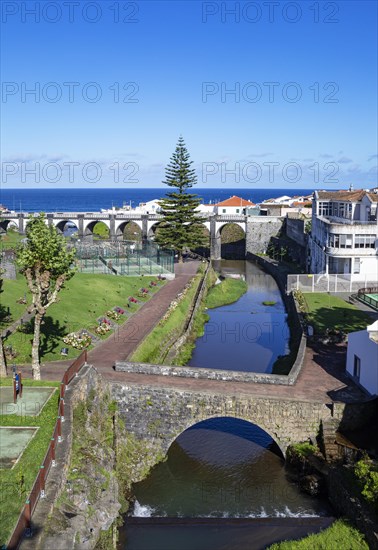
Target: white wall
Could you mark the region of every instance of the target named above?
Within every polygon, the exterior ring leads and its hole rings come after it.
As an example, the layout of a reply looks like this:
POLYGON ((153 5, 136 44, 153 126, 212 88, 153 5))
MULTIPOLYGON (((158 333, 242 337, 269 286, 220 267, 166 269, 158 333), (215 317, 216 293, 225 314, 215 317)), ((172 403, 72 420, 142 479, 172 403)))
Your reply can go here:
POLYGON ((247 206, 242 206, 238 205, 240 206, 219 206, 215 207, 216 211, 217 214, 222 215, 244 215, 245 213, 245 209, 249 207, 247 206), (225 210, 225 212, 222 211, 225 210))
POLYGON ((361 366, 360 377, 358 381, 360 385, 366 389, 371 395, 378 395, 378 344, 369 338, 367 330, 350 333, 348 337, 347 362, 346 369, 349 375, 353 378, 354 360, 354 355, 357 355, 361 361, 361 366))

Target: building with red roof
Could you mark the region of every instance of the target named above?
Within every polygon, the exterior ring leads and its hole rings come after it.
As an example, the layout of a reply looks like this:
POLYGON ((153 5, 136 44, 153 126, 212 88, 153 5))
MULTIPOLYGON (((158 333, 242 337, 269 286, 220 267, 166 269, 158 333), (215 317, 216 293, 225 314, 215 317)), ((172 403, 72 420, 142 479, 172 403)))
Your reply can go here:
POLYGON ((253 202, 234 195, 228 199, 215 204, 214 209, 215 213, 219 214, 228 215, 246 215, 246 209, 256 206, 253 202))

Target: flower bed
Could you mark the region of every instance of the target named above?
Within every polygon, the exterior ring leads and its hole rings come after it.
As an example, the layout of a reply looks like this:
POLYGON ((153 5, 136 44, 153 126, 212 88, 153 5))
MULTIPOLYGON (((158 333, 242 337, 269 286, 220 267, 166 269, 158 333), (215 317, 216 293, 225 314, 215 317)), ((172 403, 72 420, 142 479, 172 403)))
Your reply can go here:
POLYGON ((92 338, 86 333, 81 333, 80 335, 74 332, 73 332, 64 337, 63 340, 64 343, 73 347, 76 349, 81 350, 87 348, 92 342, 92 338))
POLYGON ((129 303, 138 303, 138 300, 135 298, 131 296, 128 298, 129 303))
POLYGON ((106 313, 106 315, 107 317, 116 321, 118 321, 121 317, 121 313, 115 310, 108 310, 106 313))
POLYGON ((107 323, 103 322, 104 323, 100 323, 100 324, 95 330, 96 334, 100 335, 104 335, 108 333, 111 329, 111 326, 107 323))

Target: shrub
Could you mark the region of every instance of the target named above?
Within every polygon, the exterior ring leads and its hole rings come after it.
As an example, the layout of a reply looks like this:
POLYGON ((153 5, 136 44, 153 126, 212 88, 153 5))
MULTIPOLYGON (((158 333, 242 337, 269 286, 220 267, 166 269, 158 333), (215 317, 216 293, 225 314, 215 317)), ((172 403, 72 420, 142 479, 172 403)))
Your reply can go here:
POLYGON ((360 482, 362 486, 362 495, 371 503, 378 507, 378 464, 366 457, 357 462, 354 469, 354 472, 357 478, 360 482))

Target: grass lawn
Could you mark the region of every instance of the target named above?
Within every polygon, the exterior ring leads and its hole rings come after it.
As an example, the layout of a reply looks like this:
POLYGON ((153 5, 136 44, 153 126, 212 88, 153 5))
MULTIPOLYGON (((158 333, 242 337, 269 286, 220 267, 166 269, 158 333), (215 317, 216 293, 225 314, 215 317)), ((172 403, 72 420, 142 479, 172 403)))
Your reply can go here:
MULTIPOLYGON (((65 287, 59 294, 58 302, 52 305, 48 310, 41 328, 42 333, 40 351, 42 361, 52 361, 62 359, 60 352, 62 347, 69 347, 68 359, 76 357, 81 351, 63 344, 63 337, 69 333, 77 331, 84 328, 93 333, 97 325, 97 318, 105 315, 106 311, 118 306, 124 309, 129 314, 136 310, 146 301, 163 285, 162 281, 155 287, 149 287, 150 281, 157 279, 153 277, 118 277, 107 275, 99 275, 76 273, 72 279, 67 282, 65 287), (137 296, 140 287, 148 287, 149 292, 147 297, 143 298, 137 296), (133 296, 138 300, 138 304, 131 304, 129 309, 127 305, 129 296, 133 296)), ((29 363, 31 359, 31 351, 32 329, 27 332, 16 332, 5 340, 5 345, 11 345, 17 353, 15 360, 17 364, 29 363)), ((10 304, 13 317, 18 318, 24 310, 25 306, 22 306, 21 311, 17 310, 15 300, 22 296, 27 284, 21 278, 14 281, 6 281, 5 290, 1 297, 5 296, 5 304, 10 304)), ((119 325, 129 316, 124 314, 118 322, 119 325)))
POLYGON ((337 550, 341 549, 354 550, 369 550, 369 547, 365 541, 363 536, 359 531, 352 527, 346 522, 342 520, 337 520, 328 528, 317 534, 312 534, 298 541, 287 541, 275 544, 269 547, 269 550, 337 550))
MULTIPOLYGON (((27 496, 30 492, 36 476, 45 456, 53 431, 57 415, 59 390, 57 390, 44 407, 39 416, 28 416, 6 415, 0 416, 0 426, 39 426, 38 431, 29 444, 18 462, 12 469, 0 469, 0 485, 2 498, 0 500, 0 546, 6 543, 14 527, 27 496)), ((42 381, 23 379, 24 394, 29 386, 44 386, 59 387, 61 383, 42 381)), ((12 378, 0 379, 0 385, 12 385, 12 378)))
POLYGON ((238 279, 226 278, 219 284, 211 288, 206 298, 206 307, 210 308, 214 308, 233 303, 237 300, 246 292, 248 287, 245 281, 238 279))
POLYGON ((372 324, 372 318, 367 314, 354 306, 335 296, 324 293, 306 293, 304 296, 306 302, 308 314, 308 323, 314 327, 315 333, 320 334, 325 332, 326 328, 331 328, 343 331, 347 333, 365 329, 367 325, 372 324))
POLYGON ((0 319, 0 327, 2 328, 21 318, 27 307, 27 305, 17 303, 17 299, 23 298, 25 293, 26 293, 27 304, 31 304, 31 295, 27 288, 26 279, 21 274, 17 274, 17 280, 3 279, 3 291, 0 295, 0 299, 2 310, 1 310, 4 315, 9 307, 10 316, 9 319, 0 319))
POLYGON ((15 248, 25 236, 24 234, 20 234, 18 231, 10 230, 5 234, 2 234, 0 238, 0 246, 4 249, 15 248))

